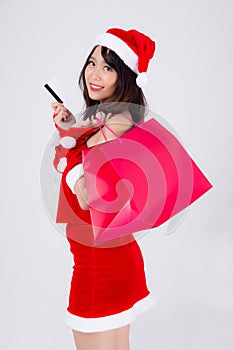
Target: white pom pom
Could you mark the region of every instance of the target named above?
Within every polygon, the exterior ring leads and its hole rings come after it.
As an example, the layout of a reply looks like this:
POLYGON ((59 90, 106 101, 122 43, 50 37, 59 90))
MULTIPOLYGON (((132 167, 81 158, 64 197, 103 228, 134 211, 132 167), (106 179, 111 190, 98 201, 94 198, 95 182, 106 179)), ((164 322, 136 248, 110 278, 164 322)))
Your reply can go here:
POLYGON ((57 170, 60 172, 64 172, 65 169, 67 165, 67 159, 64 157, 60 159, 58 164, 57 166, 57 170))
POLYGON ((147 73, 145 72, 141 72, 143 73, 139 73, 136 79, 136 83, 140 88, 146 85, 148 80, 147 73))
POLYGON ((60 143, 63 147, 68 149, 73 148, 76 144, 76 139, 70 136, 65 136, 60 139, 60 143))

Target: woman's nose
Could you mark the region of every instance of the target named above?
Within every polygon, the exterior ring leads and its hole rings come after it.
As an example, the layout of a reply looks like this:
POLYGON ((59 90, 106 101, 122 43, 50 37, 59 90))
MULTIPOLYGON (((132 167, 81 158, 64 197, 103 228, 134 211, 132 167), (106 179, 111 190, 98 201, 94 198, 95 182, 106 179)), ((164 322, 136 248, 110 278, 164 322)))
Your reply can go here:
POLYGON ((101 80, 102 76, 101 78, 101 70, 97 68, 95 68, 92 72, 92 78, 96 79, 97 80, 101 80))

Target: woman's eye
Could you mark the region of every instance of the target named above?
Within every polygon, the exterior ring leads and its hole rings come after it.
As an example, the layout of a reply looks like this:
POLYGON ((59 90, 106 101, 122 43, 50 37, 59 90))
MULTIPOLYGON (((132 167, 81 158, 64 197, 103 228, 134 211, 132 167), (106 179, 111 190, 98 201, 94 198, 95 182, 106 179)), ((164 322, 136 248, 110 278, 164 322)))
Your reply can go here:
POLYGON ((104 69, 107 71, 112 71, 113 69, 109 66, 104 66, 104 69))
POLYGON ((88 64, 88 65, 93 66, 94 66, 94 62, 93 61, 89 61, 88 64))

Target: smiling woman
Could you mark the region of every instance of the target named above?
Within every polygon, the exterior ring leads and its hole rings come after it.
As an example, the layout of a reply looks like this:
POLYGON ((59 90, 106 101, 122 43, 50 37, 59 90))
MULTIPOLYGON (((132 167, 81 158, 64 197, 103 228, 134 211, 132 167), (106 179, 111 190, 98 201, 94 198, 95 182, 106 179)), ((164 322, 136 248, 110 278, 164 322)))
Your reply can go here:
MULTIPOLYGON (((97 45, 92 50, 87 58, 79 77, 79 86, 83 92, 83 96, 86 103, 87 108, 84 112, 83 119, 85 120, 90 118, 92 114, 95 114, 101 101, 95 92, 102 92, 106 86, 102 85, 101 80, 102 76, 108 87, 108 92, 113 94, 105 94, 102 96, 106 107, 107 103, 110 102, 111 106, 109 110, 105 109, 106 112, 118 113, 124 111, 124 102, 128 103, 127 107, 130 108, 134 105, 135 106, 133 111, 131 110, 132 116, 136 122, 140 121, 144 116, 144 108, 147 103, 143 91, 136 82, 139 76, 137 68, 133 70, 126 64, 127 60, 125 47, 119 49, 118 47, 111 49, 103 45, 97 45), (86 75, 93 70, 92 69, 97 72, 97 76, 94 76, 94 81, 90 76, 90 80, 86 75), (113 103, 117 103, 121 103, 117 106, 117 110, 112 109, 113 103), (125 55, 118 55, 117 52, 122 50, 125 55), (115 88, 109 86, 114 85, 114 76, 116 76, 115 88), (98 91, 91 91, 97 88, 96 86, 101 89, 98 91), (103 75, 100 77, 100 70, 103 75), (93 85, 91 90, 90 82, 93 85)), ((145 53, 144 61, 148 63, 149 59, 145 57, 149 53, 145 53)), ((136 57, 135 61, 137 62, 139 56, 135 55, 136 57)), ((130 57, 130 66, 132 63, 132 57, 130 57)), ((101 40, 96 42, 101 44, 101 40)), ((145 51, 147 45, 145 43, 145 51)), ((136 63, 134 67, 138 67, 136 63)))
POLYGON ((101 46, 97 46, 92 55, 85 70, 85 79, 87 87, 88 93, 91 99, 98 101, 103 102, 110 96, 112 96, 115 90, 117 78, 117 72, 113 68, 106 64, 101 54, 101 46))
POLYGON ((109 128, 111 118, 111 129, 117 137, 125 133, 133 126, 133 122, 141 121, 144 117, 145 113, 146 100, 142 91, 140 77, 144 77, 150 60, 155 52, 155 42, 148 37, 136 30, 125 30, 113 28, 109 30, 97 39, 96 44, 90 53, 80 73, 79 82, 86 105, 81 121, 76 122, 74 116, 60 103, 54 103, 52 107, 55 113, 54 121, 61 137, 65 138, 63 129, 67 131, 65 135, 78 135, 73 146, 67 151, 62 150, 61 144, 57 146, 54 164, 59 164, 59 157, 65 153, 67 162, 64 169, 57 170, 62 172, 61 186, 56 223, 67 223, 66 232, 74 262, 68 307, 65 318, 66 324, 72 329, 77 350, 129 350, 129 332, 130 324, 138 315, 154 305, 154 301, 147 287, 143 257, 138 243, 133 238, 117 245, 93 246, 93 227, 89 207, 86 196, 86 190, 82 167, 82 152, 85 148, 94 147, 99 143, 107 141, 113 138, 109 128), (106 125, 99 130, 97 123, 98 118, 106 125), (127 123, 123 115, 128 116, 127 123), (101 131, 106 135, 104 140, 101 131))

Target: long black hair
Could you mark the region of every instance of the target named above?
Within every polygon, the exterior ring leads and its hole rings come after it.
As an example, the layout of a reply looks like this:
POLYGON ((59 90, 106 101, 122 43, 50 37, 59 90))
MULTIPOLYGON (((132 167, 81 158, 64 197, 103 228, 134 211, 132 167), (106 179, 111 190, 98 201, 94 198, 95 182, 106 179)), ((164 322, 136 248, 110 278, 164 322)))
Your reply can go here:
POLYGON ((85 63, 81 71, 78 82, 80 87, 83 92, 86 108, 83 114, 83 120, 89 118, 98 111, 100 110, 106 113, 120 113, 125 110, 129 110, 133 120, 137 122, 144 118, 145 112, 147 105, 146 99, 141 88, 138 87, 136 83, 137 74, 131 70, 115 52, 103 46, 101 48, 101 54, 106 63, 117 72, 117 83, 113 95, 106 99, 103 104, 90 98, 88 92, 85 79, 85 70, 94 51, 98 45, 96 45, 92 50, 87 58, 85 63))

